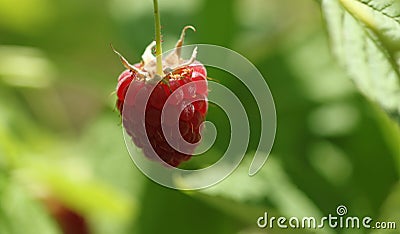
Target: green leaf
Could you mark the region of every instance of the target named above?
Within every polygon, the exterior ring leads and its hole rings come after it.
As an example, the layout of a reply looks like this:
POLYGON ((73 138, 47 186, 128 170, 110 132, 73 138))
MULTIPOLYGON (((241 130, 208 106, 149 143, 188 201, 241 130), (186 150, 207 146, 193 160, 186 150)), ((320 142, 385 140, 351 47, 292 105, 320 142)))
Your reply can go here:
POLYGON ((52 63, 41 50, 32 47, 14 46, 0 46, 0 80, 12 86, 36 88, 44 88, 50 86, 56 75, 56 69, 52 63))
POLYGON ((127 219, 132 215, 131 212, 135 211, 135 206, 134 201, 125 194, 115 190, 114 188, 97 180, 90 175, 88 167, 84 165, 84 161, 74 158, 62 161, 54 161, 49 160, 45 161, 37 159, 31 161, 27 158, 23 167, 19 168, 16 173, 21 181, 29 187, 33 185, 38 185, 43 187, 50 191, 54 196, 67 205, 84 214, 93 217, 106 217, 110 219, 121 220, 127 219))
MULTIPOLYGON (((270 155, 268 162, 255 176, 250 177, 247 173, 250 161, 247 157, 236 170, 227 178, 216 185, 207 189, 201 190, 201 194, 193 193, 192 195, 198 197, 207 202, 242 220, 255 223, 258 217, 265 211, 273 215, 282 215, 286 217, 306 217, 311 216, 318 217, 322 217, 322 212, 291 180, 288 174, 286 174, 280 162, 275 159, 274 155, 270 155), (274 204, 272 206, 267 204, 274 204)), ((320 230, 320 233, 333 233, 329 230, 320 230)))
POLYGON ((387 113, 400 122, 400 2, 396 0, 322 0, 322 7, 327 23, 329 33, 331 38, 332 48, 340 63, 344 66, 358 88, 363 93, 368 97, 379 104, 387 113))
POLYGON ((397 183, 389 194, 381 209, 381 214, 378 221, 381 222, 396 222, 396 228, 394 229, 377 229, 372 232, 372 234, 393 234, 398 233, 398 229, 400 224, 399 222, 400 212, 400 183, 397 183))
POLYGON ((4 180, 0 182, 1 189, 0 192, 0 233, 5 234, 34 234, 38 233, 45 234, 58 234, 60 233, 57 226, 46 211, 37 200, 30 196, 26 189, 25 189, 13 180, 4 181, 4 180))

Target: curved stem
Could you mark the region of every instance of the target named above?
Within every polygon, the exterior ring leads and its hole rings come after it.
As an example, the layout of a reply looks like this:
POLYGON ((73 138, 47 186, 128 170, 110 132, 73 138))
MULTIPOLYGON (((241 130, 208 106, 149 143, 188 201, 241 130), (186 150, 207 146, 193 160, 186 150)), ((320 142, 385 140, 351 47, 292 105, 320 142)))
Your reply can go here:
POLYGON ((153 0, 154 10, 155 29, 156 49, 156 74, 162 77, 163 77, 162 55, 161 36, 161 29, 160 16, 158 6, 158 0, 153 0))

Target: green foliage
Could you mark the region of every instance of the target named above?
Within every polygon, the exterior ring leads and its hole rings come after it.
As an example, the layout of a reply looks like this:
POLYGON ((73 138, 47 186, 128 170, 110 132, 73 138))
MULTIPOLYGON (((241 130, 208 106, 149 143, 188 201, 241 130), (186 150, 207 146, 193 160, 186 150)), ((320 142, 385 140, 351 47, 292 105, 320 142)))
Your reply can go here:
POLYGON ((59 234, 61 233, 54 222, 48 214, 44 212, 44 208, 31 197, 29 195, 26 190, 13 180, 5 180, 8 178, 1 178, 1 182, 0 200, 1 204, 0 215, 0 233, 5 234, 21 234, 25 233, 30 234, 38 233, 49 234, 59 234))
MULTIPOLYGON (((254 63, 265 77, 273 94, 277 110, 278 128, 273 152, 260 172, 251 178, 247 173, 251 157, 246 157, 240 166, 230 177, 213 187, 199 191, 182 192, 164 188, 146 178, 134 165, 125 147, 119 116, 114 108, 115 98, 113 94, 118 74, 123 68, 109 47, 110 42, 132 61, 138 61, 144 48, 154 38, 152 2, 143 0, 76 1, 20 0, 0 0, 0 234, 38 233, 57 234, 62 232, 43 199, 54 199, 83 216, 93 234, 126 233, 228 233, 253 234, 316 233, 313 229, 258 229, 256 221, 265 211, 274 216, 321 216, 333 213, 338 205, 345 204, 352 215, 370 216, 379 221, 399 221, 400 128, 376 105, 359 94, 357 88, 396 119, 400 119, 400 49, 399 2, 395 0, 323 0, 319 1, 259 0, 216 1, 212 0, 159 0, 165 51, 173 46, 183 26, 189 24, 196 26, 197 32, 188 34, 186 42, 218 44, 238 51, 254 63)), ((257 105, 247 89, 234 77, 216 69, 209 69, 209 75, 235 92, 244 104, 249 117, 251 132, 248 154, 257 147, 260 122, 257 105)), ((204 158, 197 157, 186 164, 188 168, 205 166, 218 160, 230 140, 226 133, 229 122, 222 110, 210 104, 208 119, 216 124, 219 134, 216 143, 204 158)), ((317 233, 354 233, 356 230, 324 229, 317 233)), ((366 230, 357 233, 391 233, 366 230)))
POLYGON ((367 1, 363 0, 342 0, 338 1, 322 0, 322 7, 330 35, 333 49, 340 61, 345 67, 359 89, 367 96, 371 99, 379 103, 388 113, 400 122, 400 21, 399 17, 400 11, 400 3, 395 0, 371 0, 367 1))

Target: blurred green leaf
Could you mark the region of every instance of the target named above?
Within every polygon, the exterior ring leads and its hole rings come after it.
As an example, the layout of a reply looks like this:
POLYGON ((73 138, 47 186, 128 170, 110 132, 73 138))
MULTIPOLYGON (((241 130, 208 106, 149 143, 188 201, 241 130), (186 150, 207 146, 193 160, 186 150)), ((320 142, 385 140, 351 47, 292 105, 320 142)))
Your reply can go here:
POLYGON ((400 212, 400 183, 397 183, 389 194, 381 209, 381 214, 378 221, 383 222, 396 222, 396 229, 390 230, 386 229, 376 230, 371 233, 374 234, 393 234, 398 233, 398 229, 400 224, 399 222, 400 212))
POLYGON ((147 233, 151 234, 155 233, 192 234, 200 234, 209 233, 228 234, 237 233, 237 230, 243 226, 243 222, 220 210, 201 201, 176 190, 164 187, 148 179, 144 191, 141 197, 141 203, 142 209, 136 221, 132 223, 132 229, 129 233, 133 234, 137 233, 140 234, 147 233))
POLYGON ((400 126, 396 125, 389 117, 379 110, 379 107, 376 105, 373 110, 379 120, 380 130, 381 128, 382 135, 388 146, 391 151, 394 158, 395 164, 396 165, 398 170, 398 174, 400 175, 400 143, 399 145, 400 139, 400 126))
POLYGON ((286 53, 286 58, 291 69, 296 75, 296 77, 301 83, 303 95, 312 101, 323 104, 340 100, 347 98, 354 94, 356 90, 353 84, 348 78, 343 70, 336 62, 333 56, 329 52, 329 48, 327 45, 327 35, 319 30, 312 30, 314 31, 303 33, 306 35, 296 35, 296 37, 291 37, 289 42, 286 42, 284 50, 286 53), (315 51, 319 51, 318 56, 315 56, 315 51))
POLYGON ((33 160, 26 159, 24 165, 17 172, 18 177, 29 186, 36 190, 35 184, 46 191, 48 191, 65 204, 85 214, 93 216, 107 217, 111 219, 122 220, 129 218, 134 207, 132 201, 126 195, 114 190, 113 188, 97 180, 90 175, 90 169, 85 166, 84 161, 71 157, 67 160, 58 160, 56 161, 47 159, 46 161, 37 159, 33 160))
POLYGON ((392 116, 400 122, 400 21, 399 17, 400 11, 400 2, 395 0, 372 0, 368 1, 354 0, 322 0, 322 8, 324 13, 331 39, 333 50, 343 66, 345 66, 348 72, 360 90, 362 92, 371 99, 377 102, 392 116))
POLYGON ((0 0, 0 27, 3 26, 10 29, 20 32, 27 33, 34 33, 38 31, 38 29, 47 24, 53 19, 54 19, 55 11, 53 2, 49 0, 0 0))
MULTIPOLYGON (((209 196, 210 202, 218 207, 223 209, 227 212, 243 218, 241 220, 252 219, 254 223, 258 217, 264 213, 253 213, 261 211, 253 206, 266 209, 263 211, 268 211, 288 217, 294 216, 299 217, 307 217, 311 215, 315 217, 322 217, 322 213, 314 203, 300 190, 294 184, 281 166, 279 161, 275 159, 273 155, 268 158, 268 162, 259 173, 252 177, 248 176, 249 158, 245 159, 241 164, 238 169, 233 172, 227 179, 212 187, 200 191, 209 196), (241 203, 242 210, 225 204, 228 202, 223 202, 224 198, 225 199, 241 203), (273 207, 268 207, 268 204, 273 204, 273 207), (250 205, 246 210, 245 204, 250 205)), ((321 230, 321 233, 332 233, 328 230, 321 230)))
POLYGON ((40 50, 32 47, 14 46, 0 46, 0 79, 4 80, 7 84, 14 86, 29 87, 42 88, 50 85, 55 76, 55 69, 53 65, 40 50))
POLYGON ((0 182, 0 233, 5 234, 60 234, 59 230, 45 209, 38 202, 38 201, 29 196, 29 193, 18 183, 14 180, 8 180, 7 182, 3 181, 0 182))

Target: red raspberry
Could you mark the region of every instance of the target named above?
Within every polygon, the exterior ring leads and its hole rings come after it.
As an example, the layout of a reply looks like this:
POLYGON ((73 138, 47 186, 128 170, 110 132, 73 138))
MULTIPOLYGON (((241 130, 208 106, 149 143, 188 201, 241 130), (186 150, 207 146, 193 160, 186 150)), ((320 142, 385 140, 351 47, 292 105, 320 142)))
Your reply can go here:
POLYGON ((137 147, 142 148, 146 157, 155 160, 160 158, 169 165, 176 167, 181 163, 190 159, 201 138, 201 124, 205 119, 208 107, 207 97, 208 93, 206 68, 199 62, 195 60, 197 49, 193 52, 192 58, 186 62, 179 57, 185 30, 191 27, 185 27, 174 51, 166 57, 163 63, 165 76, 155 84, 154 65, 155 57, 150 53, 154 43, 150 44, 142 57, 143 61, 139 64, 131 65, 117 52, 127 69, 118 77, 117 94, 117 107, 122 117, 123 125, 137 147), (165 118, 161 119, 162 111, 164 110, 165 118))

